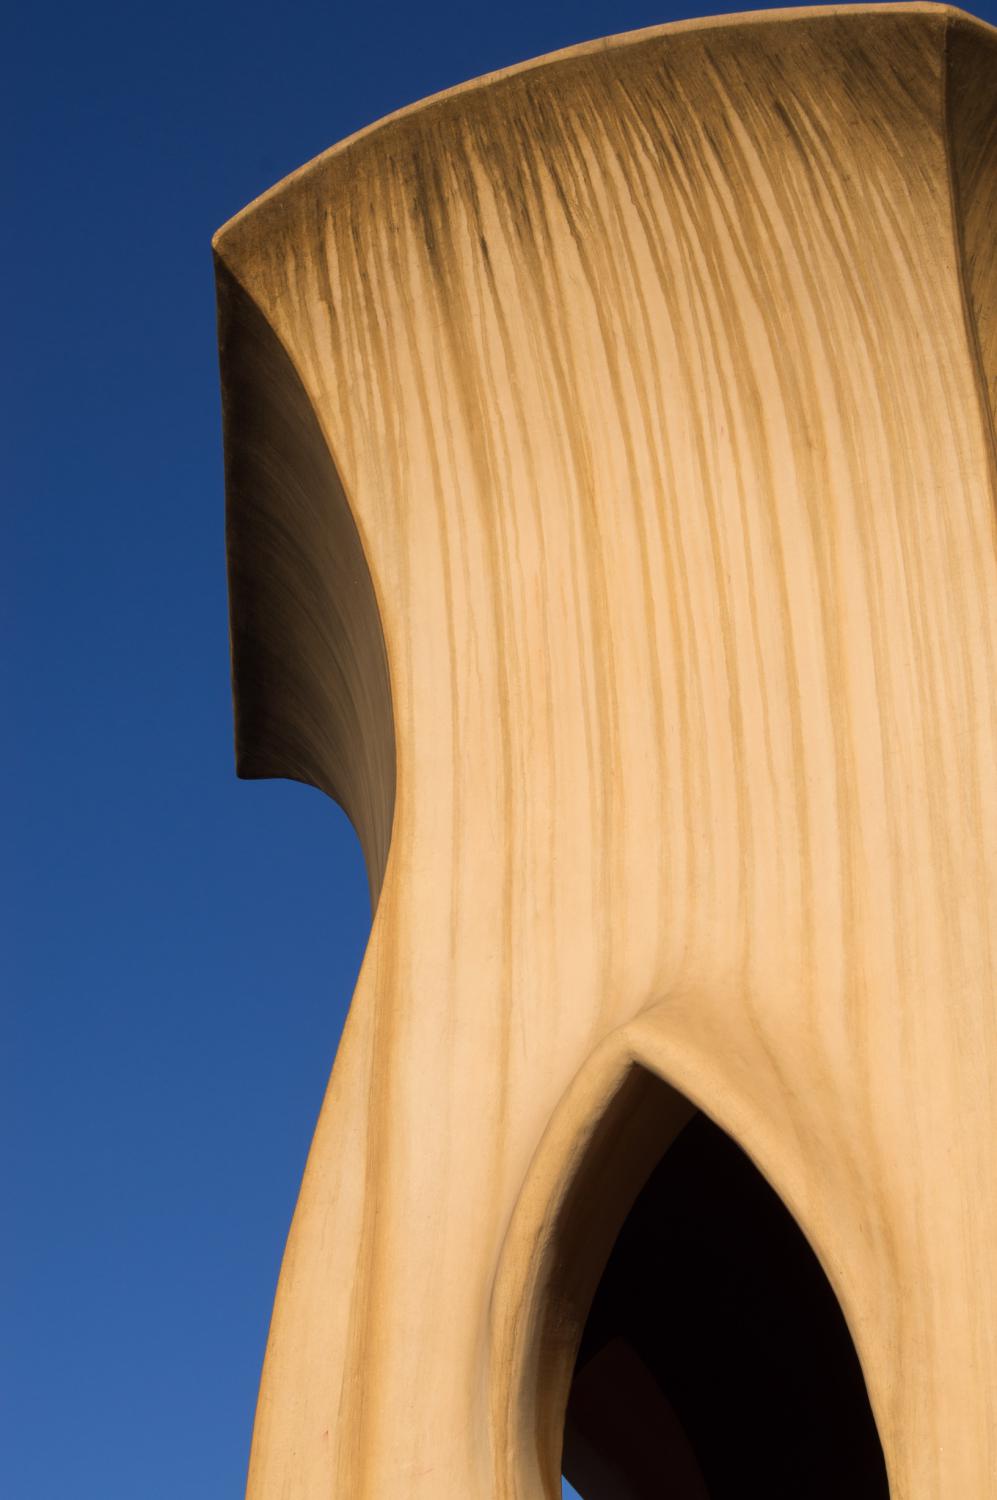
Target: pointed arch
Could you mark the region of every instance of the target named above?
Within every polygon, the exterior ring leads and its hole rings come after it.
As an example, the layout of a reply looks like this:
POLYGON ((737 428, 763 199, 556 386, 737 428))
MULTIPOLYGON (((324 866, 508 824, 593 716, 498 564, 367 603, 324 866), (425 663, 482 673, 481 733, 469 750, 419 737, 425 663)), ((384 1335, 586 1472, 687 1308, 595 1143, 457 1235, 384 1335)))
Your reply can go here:
POLYGON ((696 1060, 673 1053, 653 1009, 605 1040, 575 1077, 537 1153, 506 1239, 493 1301, 493 1352, 509 1371, 491 1413, 501 1500, 551 1500, 560 1494, 561 1466, 584 1500, 646 1500, 667 1481, 676 1500, 729 1500, 757 1485, 773 1496, 838 1494, 842 1483, 855 1500, 889 1500, 886 1464, 860 1361, 839 1296, 786 1198, 743 1145, 768 1146, 766 1125, 727 1089, 715 1088, 705 1109, 705 1080, 696 1060), (517 1262, 526 1272, 515 1286, 517 1262))

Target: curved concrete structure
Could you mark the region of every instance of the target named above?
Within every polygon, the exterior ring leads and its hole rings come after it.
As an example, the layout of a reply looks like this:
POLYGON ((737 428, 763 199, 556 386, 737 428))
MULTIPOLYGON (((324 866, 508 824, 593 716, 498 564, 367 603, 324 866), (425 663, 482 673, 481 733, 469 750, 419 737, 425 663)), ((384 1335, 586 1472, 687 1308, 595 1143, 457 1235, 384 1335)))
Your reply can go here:
POLYGON ((694 1107, 744 1148, 805 1232, 833 1286, 859 1355, 895 1500, 984 1499, 997 1475, 997 563, 995 548, 997 333, 995 42, 992 30, 944 6, 900 5, 775 12, 660 28, 581 47, 462 87, 384 121, 328 152, 248 208, 217 235, 239 769, 308 779, 340 799, 359 830, 378 907, 301 1192, 278 1289, 248 1480, 251 1500, 549 1500, 557 1494, 565 1404, 588 1304, 627 1207, 694 1107))

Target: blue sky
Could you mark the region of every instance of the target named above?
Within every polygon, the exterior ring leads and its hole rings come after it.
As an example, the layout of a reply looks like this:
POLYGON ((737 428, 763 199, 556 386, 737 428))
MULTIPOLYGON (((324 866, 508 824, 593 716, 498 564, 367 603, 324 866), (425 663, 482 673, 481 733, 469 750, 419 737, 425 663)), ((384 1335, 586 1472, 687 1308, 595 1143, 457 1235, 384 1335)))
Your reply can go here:
POLYGON ((718 8, 602 0, 358 6, 248 0, 142 6, 97 0, 95 5, 18 6, 7 21, 9 256, 5 389, 2 601, 5 653, 3 948, 10 997, 3 1016, 3 1165, 10 1204, 2 1243, 5 1347, 0 1486, 12 1500, 239 1500, 274 1283, 310 1135, 365 942, 370 916, 358 845, 342 813, 314 790, 284 783, 238 783, 233 769, 223 544, 223 501, 210 234, 240 206, 325 147, 390 110, 468 77, 580 40, 718 8))

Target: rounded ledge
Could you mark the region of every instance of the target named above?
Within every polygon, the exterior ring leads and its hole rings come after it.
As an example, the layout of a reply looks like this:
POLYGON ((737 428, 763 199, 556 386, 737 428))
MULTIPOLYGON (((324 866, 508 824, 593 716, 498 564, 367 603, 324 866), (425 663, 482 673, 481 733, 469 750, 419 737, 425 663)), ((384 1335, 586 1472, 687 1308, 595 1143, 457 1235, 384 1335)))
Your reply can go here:
POLYGON ((960 8, 930 0, 883 0, 879 3, 838 4, 753 10, 668 22, 578 43, 467 80, 392 111, 339 141, 281 179, 226 221, 211 238, 212 249, 221 256, 225 238, 264 204, 283 193, 337 155, 382 128, 450 98, 559 61, 633 45, 658 37, 746 26, 879 13, 883 14, 940 17, 969 24, 982 32, 997 36, 997 28, 960 8))

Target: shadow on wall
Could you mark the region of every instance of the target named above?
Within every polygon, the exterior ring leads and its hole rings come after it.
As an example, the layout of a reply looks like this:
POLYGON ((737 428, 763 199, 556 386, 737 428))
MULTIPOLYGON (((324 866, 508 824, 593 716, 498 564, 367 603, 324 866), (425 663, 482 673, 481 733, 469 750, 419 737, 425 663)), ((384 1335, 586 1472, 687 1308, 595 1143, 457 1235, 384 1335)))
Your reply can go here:
POLYGON ((807 1240, 775 1192, 731 1138, 698 1112, 677 1137, 649 1178, 622 1226, 594 1297, 575 1366, 564 1433, 564 1496, 600 1500, 742 1500, 747 1494, 764 1494, 768 1500, 890 1500, 885 1463, 857 1356, 839 1303, 807 1240))

